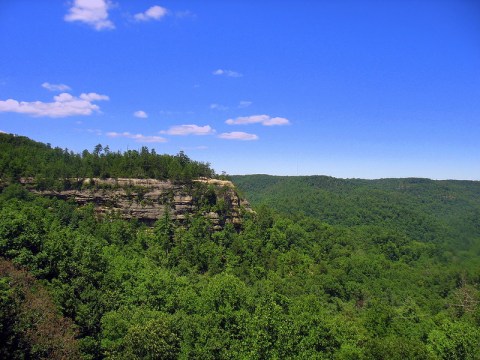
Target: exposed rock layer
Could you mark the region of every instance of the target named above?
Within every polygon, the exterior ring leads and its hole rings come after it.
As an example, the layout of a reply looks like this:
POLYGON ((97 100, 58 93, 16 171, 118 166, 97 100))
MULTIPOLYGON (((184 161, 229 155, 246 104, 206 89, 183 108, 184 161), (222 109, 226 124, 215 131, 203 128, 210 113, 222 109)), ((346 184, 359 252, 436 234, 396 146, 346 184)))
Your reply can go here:
POLYGON ((213 179, 199 179, 189 183, 177 183, 152 179, 87 179, 83 181, 83 186, 81 190, 68 190, 60 191, 46 190, 42 191, 32 190, 38 194, 68 200, 73 200, 80 205, 93 203, 97 212, 101 215, 112 213, 118 213, 122 218, 129 219, 135 218, 150 224, 163 217, 167 211, 171 219, 182 223, 189 216, 199 212, 211 220, 214 230, 221 230, 226 223, 232 223, 236 228, 241 225, 241 211, 251 211, 249 203, 245 199, 240 199, 233 184, 229 181, 213 179))

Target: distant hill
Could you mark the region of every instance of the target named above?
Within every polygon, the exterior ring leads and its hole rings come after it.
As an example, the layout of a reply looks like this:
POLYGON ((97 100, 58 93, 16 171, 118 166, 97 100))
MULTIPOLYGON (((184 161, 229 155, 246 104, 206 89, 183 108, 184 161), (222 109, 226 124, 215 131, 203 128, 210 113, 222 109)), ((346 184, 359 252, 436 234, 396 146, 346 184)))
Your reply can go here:
POLYGON ((393 227, 418 240, 427 241, 447 241, 463 248, 480 240, 480 181, 433 180, 417 178, 383 179, 378 180, 342 179, 324 176, 288 176, 246 175, 244 176, 231 176, 232 180, 253 206, 267 205, 282 214, 308 216, 333 225, 357 226, 373 225, 393 227))

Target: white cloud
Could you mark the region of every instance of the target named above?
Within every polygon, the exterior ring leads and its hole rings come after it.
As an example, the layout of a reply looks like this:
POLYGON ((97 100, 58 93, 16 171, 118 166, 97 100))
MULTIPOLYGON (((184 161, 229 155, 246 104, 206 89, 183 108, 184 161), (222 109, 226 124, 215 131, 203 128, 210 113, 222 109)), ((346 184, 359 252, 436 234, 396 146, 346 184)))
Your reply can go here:
POLYGON ((67 91, 72 89, 67 85, 63 84, 51 84, 47 82, 44 82, 41 86, 46 89, 50 91, 67 91))
POLYGON ((133 113, 134 116, 138 118, 148 118, 148 114, 144 111, 142 110, 138 110, 133 113))
POLYGON ((176 126, 173 126, 169 128, 171 129, 164 131, 159 132, 163 134, 183 136, 188 135, 210 135, 216 132, 214 131, 216 130, 212 129, 209 125, 204 126, 190 125, 180 125, 176 126))
POLYGON ((240 73, 235 71, 230 70, 218 69, 214 71, 213 70, 213 75, 216 75, 230 77, 241 77, 244 75, 240 73))
POLYGON ((84 93, 80 95, 80 98, 86 101, 94 101, 109 100, 109 97, 105 95, 101 95, 96 93, 90 93, 86 94, 84 93))
POLYGON ((36 117, 49 117, 56 118, 83 115, 90 115, 95 111, 99 111, 100 110, 99 106, 92 103, 94 101, 109 100, 108 96, 94 93, 82 94, 78 97, 73 96, 68 93, 61 93, 53 98, 54 102, 46 102, 36 101, 32 102, 18 101, 13 99, 9 99, 4 101, 0 100, 0 112, 12 112, 25 114, 36 117))
POLYGON ((223 133, 218 136, 219 138, 231 140, 240 140, 245 141, 258 140, 259 138, 257 135, 243 132, 230 132, 228 133, 223 133))
POLYGON ((136 142, 143 143, 162 143, 167 141, 168 140, 164 138, 159 136, 148 136, 140 134, 132 134, 128 132, 119 133, 117 132, 109 132, 105 134, 108 135, 106 136, 113 138, 123 137, 135 140, 136 142))
POLYGON ((115 25, 107 18, 109 17, 108 10, 112 7, 112 3, 108 0, 75 0, 72 7, 69 9, 69 13, 65 15, 64 20, 69 22, 78 21, 85 23, 90 26, 92 26, 95 30, 114 29, 115 25))
POLYGON ((223 111, 228 110, 228 107, 220 104, 219 104, 214 103, 210 105, 210 109, 223 111))
POLYGON ((251 105, 253 103, 250 101, 240 101, 238 107, 241 108, 245 108, 251 105))
POLYGON ((0 130, 0 134, 1 133, 5 134, 8 133, 2 130, 0 130))
POLYGON ((138 21, 160 20, 162 18, 167 15, 168 11, 167 9, 157 5, 151 7, 144 12, 142 13, 138 13, 134 15, 134 19, 138 21))
POLYGON ((247 124, 260 123, 265 126, 274 126, 289 125, 290 123, 288 119, 280 117, 273 117, 273 118, 268 115, 251 115, 253 116, 242 117, 238 117, 235 119, 229 119, 225 121, 226 124, 233 125, 243 125, 247 124))

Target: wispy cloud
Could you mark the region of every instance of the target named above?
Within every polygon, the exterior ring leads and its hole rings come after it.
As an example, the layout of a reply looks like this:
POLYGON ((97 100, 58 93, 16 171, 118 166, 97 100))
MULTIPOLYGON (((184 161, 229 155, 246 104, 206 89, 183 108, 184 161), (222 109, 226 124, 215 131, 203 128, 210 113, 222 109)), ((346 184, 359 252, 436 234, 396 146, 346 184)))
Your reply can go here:
POLYGON ((180 136, 193 135, 210 135, 215 133, 215 130, 213 129, 208 125, 203 126, 199 126, 191 124, 192 125, 183 125, 173 126, 169 128, 169 129, 165 131, 161 131, 160 133, 164 134, 180 136))
POLYGON ((233 125, 243 125, 250 124, 259 123, 265 126, 274 126, 289 125, 290 123, 288 119, 280 117, 273 117, 273 118, 268 115, 251 115, 253 116, 242 117, 238 117, 235 119, 229 119, 225 121, 226 124, 233 125))
POLYGON ((259 138, 257 135, 244 132, 230 132, 228 133, 223 133, 218 136, 219 138, 231 140, 236 140, 247 141, 258 140, 259 138))
POLYGON ((108 11, 112 8, 112 3, 108 0, 74 0, 73 4, 68 13, 65 15, 64 20, 68 22, 72 22, 77 21, 82 22, 92 27, 98 31, 103 30, 114 29, 115 27, 114 23, 110 20, 108 11))
POLYGON ((72 89, 67 85, 63 84, 53 84, 46 82, 44 82, 41 86, 46 89, 50 91, 68 91, 72 89))
POLYGON ((32 102, 18 101, 13 99, 9 99, 4 101, 0 100, 0 112, 11 112, 25 114, 36 117, 49 117, 56 118, 83 115, 90 115, 94 112, 101 111, 98 105, 91 103, 95 101, 109 100, 108 96, 95 93, 84 93, 77 97, 67 93, 61 93, 53 98, 54 102, 46 102, 36 101, 32 102))
POLYGON ((208 149, 208 146, 202 145, 199 146, 188 147, 184 147, 186 146, 181 147, 181 150, 187 151, 188 150, 204 150, 208 149))
POLYGON ((2 130, 0 130, 0 134, 1 133, 5 134, 8 133, 2 130))
POLYGON ((184 10, 186 11, 179 11, 175 12, 175 17, 180 18, 178 19, 189 18, 196 18, 196 14, 188 10, 184 10))
POLYGON ((135 20, 140 21, 160 20, 165 16, 167 15, 168 11, 166 8, 156 5, 151 7, 144 12, 135 14, 134 17, 135 20))
POLYGON ((148 118, 148 114, 144 111, 142 110, 138 110, 133 113, 134 116, 138 118, 148 118))
POLYGON ((157 136, 150 136, 139 134, 133 134, 129 132, 124 132, 120 133, 116 132, 108 132, 105 134, 109 137, 114 138, 124 137, 125 138, 132 139, 139 143, 162 143, 167 141, 167 139, 163 137, 157 136))
POLYGON ((231 77, 241 77, 244 75, 236 71, 222 69, 218 69, 214 71, 213 70, 213 75, 231 77))
POLYGON ((186 111, 174 110, 161 110, 160 109, 159 114, 166 116, 179 116, 188 115, 192 115, 196 112, 190 110, 186 111))
POLYGON ((99 129, 88 129, 86 130, 88 133, 95 134, 97 136, 101 136, 103 132, 99 129))
POLYGON ((240 101, 238 107, 240 108, 244 108, 249 107, 252 103, 252 101, 240 101))
POLYGON ((214 103, 210 105, 210 109, 223 111, 228 110, 228 107, 220 104, 214 103))

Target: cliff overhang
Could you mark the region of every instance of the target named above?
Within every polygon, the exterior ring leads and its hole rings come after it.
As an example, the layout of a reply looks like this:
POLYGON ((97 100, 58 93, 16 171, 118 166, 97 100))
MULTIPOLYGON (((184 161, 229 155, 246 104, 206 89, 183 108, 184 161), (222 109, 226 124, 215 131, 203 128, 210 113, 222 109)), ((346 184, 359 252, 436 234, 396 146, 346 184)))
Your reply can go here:
POLYGON ((162 218, 168 213, 169 218, 178 223, 183 223, 196 214, 200 214, 209 219, 214 230, 222 230, 227 224, 231 224, 237 229, 241 228, 243 213, 252 211, 248 202, 240 197, 233 183, 225 180, 201 178, 186 182, 150 179, 112 178, 103 179, 97 178, 90 178, 86 179, 76 179, 70 182, 76 184, 75 188, 63 190, 42 189, 36 188, 34 179, 22 179, 21 183, 32 192, 42 196, 53 197, 69 201, 73 201, 79 205, 93 204, 98 215, 103 216, 110 214, 116 214, 124 219, 136 219, 152 226, 157 220, 162 218))

